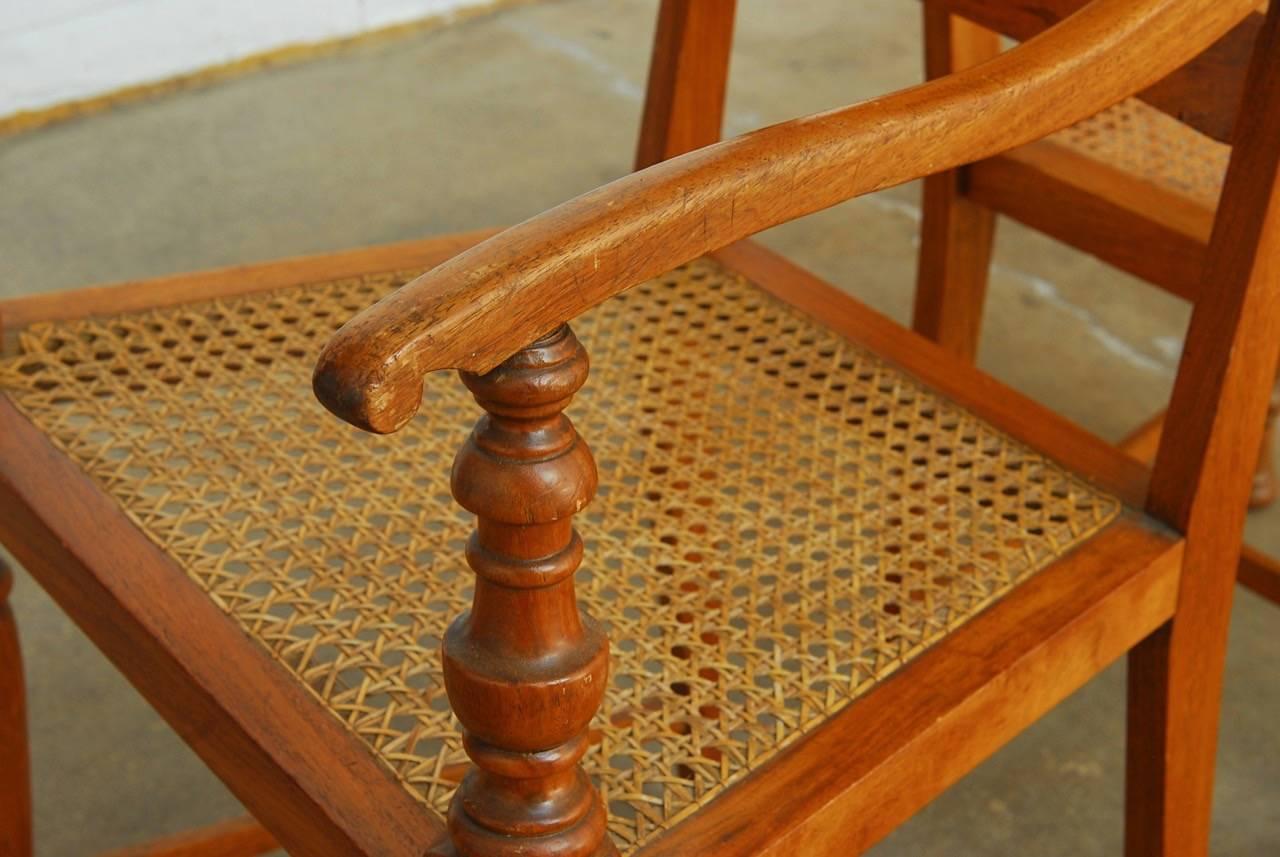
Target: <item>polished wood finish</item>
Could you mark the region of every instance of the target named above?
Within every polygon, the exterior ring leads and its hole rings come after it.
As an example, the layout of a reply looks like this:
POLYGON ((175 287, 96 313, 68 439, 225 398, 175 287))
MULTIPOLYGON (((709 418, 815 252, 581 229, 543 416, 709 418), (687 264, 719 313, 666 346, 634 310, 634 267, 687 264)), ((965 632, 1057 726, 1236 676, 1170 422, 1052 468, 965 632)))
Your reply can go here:
MULTIPOLYGON (((1244 90, 1246 72, 1263 18, 1262 13, 1252 12, 1190 62, 1138 94, 1139 98, 1222 143, 1231 141, 1244 90)), ((927 4, 966 18, 1018 40, 1031 39, 1088 5, 1088 0, 926 0, 927 4)))
POLYGON ((316 369, 315 390, 322 403, 339 417, 370 431, 391 432, 404 425, 419 408, 424 373, 447 367, 486 372, 528 342, 634 284, 742 237, 850 198, 987 157, 1034 140, 1092 114, 1177 69, 1249 12, 1254 0, 1097 0, 1048 33, 976 67, 905 91, 813 117, 773 126, 650 167, 558 206, 455 257, 351 320, 327 346, 316 369))
POLYGON ((618 853, 606 835, 604 806, 578 762, 588 747, 588 725, 602 701, 608 678, 608 642, 602 629, 579 613, 572 578, 582 559, 583 545, 571 520, 594 497, 598 476, 591 453, 562 412, 585 381, 589 370, 586 352, 566 324, 518 352, 484 376, 463 372, 461 378, 487 413, 455 460, 452 481, 455 500, 477 516, 477 528, 467 548, 467 560, 477 576, 473 608, 452 624, 443 642, 444 676, 451 705, 462 726, 466 750, 476 765, 464 778, 450 806, 449 831, 461 857, 596 857, 618 853))
MULTIPOLYGON (((972 202, 966 191, 970 178, 966 167, 927 176, 924 180, 922 234, 912 328, 969 362, 976 358, 995 232, 995 214, 990 208, 972 202)), ((933 80, 979 64, 1000 53, 999 35, 935 6, 925 5, 923 14, 926 78, 933 80)))
POLYGON ((640 169, 716 142, 721 138, 736 6, 736 0, 662 0, 659 10, 635 167, 640 169))
MULTIPOLYGON (((932 169, 955 167, 981 156, 985 123, 967 123, 964 133, 924 93, 939 93, 959 81, 967 88, 947 105, 964 104, 970 117, 980 112, 982 85, 1012 68, 1028 69, 1020 62, 1073 26, 1100 41, 1118 37, 1115 20, 1105 32, 1088 19, 1107 4, 1098 2, 1061 24, 1052 34, 983 63, 979 73, 961 71, 917 90, 801 122, 786 124, 665 163, 576 200, 493 239, 418 280, 350 323, 328 346, 315 373, 317 395, 336 415, 374 432, 395 430, 417 410, 422 373, 449 366, 484 372, 513 350, 514 341, 541 333, 644 278, 736 238, 868 190, 894 184, 932 169), (924 147, 880 157, 862 143, 858 129, 873 126, 881 139, 921 139, 927 127, 953 147, 942 153, 924 147), (806 195, 778 193, 780 172, 787 187, 805 186, 806 195), (500 310, 506 322, 496 330, 487 320, 500 310), (572 282, 571 290, 555 288, 556 282, 572 282), (718 175, 734 180, 716 185, 718 175)), ((1216 693, 1156 713, 1147 700, 1165 700, 1189 664, 1221 674, 1210 644, 1207 656, 1185 656, 1177 644, 1160 648, 1161 629, 1134 655, 1133 723, 1149 715, 1168 725, 1166 736, 1205 732, 1216 693), (1166 669, 1168 683, 1152 680, 1151 664, 1166 669)), ((1168 854, 1171 840, 1146 822, 1154 815, 1164 819, 1190 806, 1212 774, 1204 769, 1205 752, 1192 740, 1193 748, 1172 750, 1173 741, 1160 744, 1161 753, 1194 783, 1165 790, 1162 798, 1133 809, 1129 840, 1154 854, 1168 854)), ((1191 628, 1203 639, 1225 637, 1226 614, 1212 598, 1208 607, 1169 626, 1191 628)), ((1179 383, 1193 376, 1216 395, 1231 395, 1250 378, 1214 377, 1212 368, 1190 362, 1179 383)), ((1006 148, 1035 120, 1005 121, 1008 99, 990 106, 986 117, 1006 148)), ((1062 119, 1055 96, 1066 99, 1083 88, 1059 92, 1041 80, 1041 88, 1021 93, 1046 116, 1062 119)), ((1143 761, 1151 746, 1135 740, 1131 754, 1132 783, 1163 777, 1161 764, 1143 761)), ((1239 550, 1239 533, 1196 542, 1201 561, 1239 550)), ((1209 343, 1248 333, 1239 316, 1227 315, 1209 343)), ((1205 845, 1195 824, 1186 824, 1185 854, 1198 853, 1205 845)), ((1261 150, 1267 137, 1246 126, 1238 138, 1261 150)), ((739 828, 754 827, 760 807, 758 790, 739 828)), ((1223 32, 1248 11, 1242 3, 1218 22, 1223 32)), ((730 833, 717 827, 708 835, 722 854, 730 833)), ((1230 590, 1230 582, 1205 573, 1203 587, 1230 590)), ((792 841, 781 847, 830 847, 830 840, 792 841)), ((812 818, 793 798, 785 805, 796 818, 812 818)), ((1242 201, 1240 216, 1257 225, 1260 217, 1242 201)), ((1159 80, 1159 74, 1142 83, 1129 75, 1130 90, 1159 80)), ((1211 461, 1205 466, 1219 477, 1226 462, 1211 461)), ((1254 288, 1255 300, 1266 303, 1271 297, 1254 288)), ((1131 57, 1124 49, 1110 52, 1111 59, 1131 57)), ((1257 240, 1256 229, 1239 240, 1257 240)))
POLYGON ((274 837, 251 817, 243 817, 165 838, 143 845, 114 850, 98 857, 256 857, 278 850, 279 846, 274 837))
POLYGON ((1280 114, 1280 6, 1273 6, 1259 38, 1245 93, 1250 109, 1242 112, 1205 272, 1214 286, 1214 298, 1196 303, 1151 480, 1147 509, 1186 534, 1187 546, 1175 620, 1135 650, 1131 657, 1126 850, 1128 857, 1199 855, 1207 853, 1219 709, 1215 702, 1220 696, 1234 575, 1222 573, 1238 564, 1252 471, 1257 461, 1270 390, 1280 350, 1280 114))
POLYGON ((0 537, 26 569, 259 820, 263 820, 289 854, 311 857, 352 854, 424 857, 444 836, 444 830, 336 718, 316 705, 313 698, 197 588, 177 562, 138 530, 116 503, 21 414, 7 397, 0 396, 0 537))
POLYGON ((13 574, 4 561, 0 559, 0 796, 0 854, 16 857, 31 857, 33 849, 29 750, 27 736, 26 692, 17 627, 9 599, 13 584, 13 574))

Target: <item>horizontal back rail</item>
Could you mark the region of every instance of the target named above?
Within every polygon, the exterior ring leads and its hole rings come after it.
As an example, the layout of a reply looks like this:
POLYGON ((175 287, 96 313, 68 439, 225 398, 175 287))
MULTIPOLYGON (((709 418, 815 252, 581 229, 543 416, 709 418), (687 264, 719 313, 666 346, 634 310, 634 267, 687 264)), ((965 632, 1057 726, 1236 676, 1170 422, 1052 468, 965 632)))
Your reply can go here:
POLYGON ((1205 251, 1213 228, 1215 209, 1173 191, 1050 141, 1043 141, 973 164, 966 173, 968 200, 1012 218, 1091 254, 1112 265, 1192 302, 1204 292, 1205 251))
MULTIPOLYGON (((1247 67, 1265 15, 1255 10, 1197 57, 1138 95, 1142 100, 1218 141, 1230 143, 1242 98, 1247 67)), ((941 8, 1017 40, 1032 38, 1087 5, 1087 0, 924 0, 928 5, 941 8)))

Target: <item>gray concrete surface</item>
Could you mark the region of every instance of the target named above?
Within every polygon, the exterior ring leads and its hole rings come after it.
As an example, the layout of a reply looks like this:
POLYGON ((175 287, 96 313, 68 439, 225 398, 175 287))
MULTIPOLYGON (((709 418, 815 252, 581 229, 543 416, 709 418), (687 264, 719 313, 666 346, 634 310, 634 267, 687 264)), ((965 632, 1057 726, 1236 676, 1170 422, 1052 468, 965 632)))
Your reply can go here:
MULTIPOLYGON (((340 55, 258 74, 0 141, 0 294, 12 295, 374 243, 516 221, 625 172, 630 162, 652 26, 653 0, 550 0, 435 32, 350 49, 340 55)), ((236 812, 235 801, 29 580, 20 576, 16 597, 28 654, 40 857, 77 857, 236 812)), ((1186 312, 1176 301, 1007 222, 1001 226, 983 366, 1107 437, 1117 437, 1163 402, 1172 377, 1186 312)), ((877 848, 876 855, 1114 855, 1120 853, 1124 668, 1119 665, 1082 690, 877 848)), ((915 83, 920 65, 917 4, 900 0, 805 0, 795 3, 743 0, 728 118, 731 133, 915 83)), ((1262 857, 1280 852, 1280 613, 1242 590, 1233 626, 1214 835, 1217 857, 1262 857)), ((919 189, 906 186, 842 206, 765 234, 766 242, 901 320, 909 310, 919 189)), ((1280 550, 1279 510, 1253 516, 1249 532, 1260 546, 1280 550)))

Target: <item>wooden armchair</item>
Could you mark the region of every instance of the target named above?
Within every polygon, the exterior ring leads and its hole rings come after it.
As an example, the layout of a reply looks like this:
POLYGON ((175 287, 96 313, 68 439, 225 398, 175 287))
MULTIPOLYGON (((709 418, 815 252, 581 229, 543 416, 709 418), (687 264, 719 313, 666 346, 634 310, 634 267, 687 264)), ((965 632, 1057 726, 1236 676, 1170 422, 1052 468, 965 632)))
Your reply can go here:
MULTIPOLYGON (((1252 0, 1097 0, 1041 36, 978 67, 901 93, 706 146, 647 168, 497 235, 450 238, 81 292, 72 302, 30 297, 2 306, 12 352, 0 365, 0 537, 293 855, 505 856, 854 854, 863 851, 1120 655, 1131 651, 1129 855, 1203 855, 1207 846, 1218 696, 1234 566, 1279 334, 1274 271, 1280 210, 1280 15, 1272 13, 1258 38, 1222 204, 1205 265, 1220 300, 1197 306, 1155 469, 1150 469, 747 240, 751 233, 864 193, 985 158, 1048 135, 1153 84, 1189 61, 1252 11, 1252 0), (305 383, 319 350, 313 388, 324 406, 368 435, 320 413, 305 383), (430 372, 459 368, 464 389, 430 372), (472 396, 485 413, 468 437, 472 396)), ((640 156, 642 165, 706 143, 715 135, 732 3, 664 2, 640 156)), ((2 815, 6 848, 24 855, 30 837, 21 817, 2 815)), ((19 759, 20 711, 8 712, 0 758, 19 759)), ((18 795, 25 766, 0 767, 18 795)), ((0 676, 17 700, 13 655, 0 676)))

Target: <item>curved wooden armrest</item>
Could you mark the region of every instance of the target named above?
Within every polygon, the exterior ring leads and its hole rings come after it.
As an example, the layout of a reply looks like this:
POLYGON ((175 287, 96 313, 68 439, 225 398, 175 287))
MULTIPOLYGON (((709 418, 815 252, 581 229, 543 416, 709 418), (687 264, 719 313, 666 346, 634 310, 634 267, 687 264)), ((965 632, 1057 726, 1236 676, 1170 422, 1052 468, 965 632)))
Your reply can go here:
POLYGON ((423 375, 446 367, 484 373, 539 336, 619 292, 710 251, 770 227, 863 194, 991 156, 1051 134, 1153 84, 1205 49, 1256 7, 1256 0, 1095 0, 1090 5, 1034 39, 962 73, 853 106, 773 126, 681 156, 610 183, 495 236, 430 271, 349 321, 325 347, 314 375, 315 394, 328 409, 350 423, 380 433, 395 431, 413 416, 421 401, 423 375))

